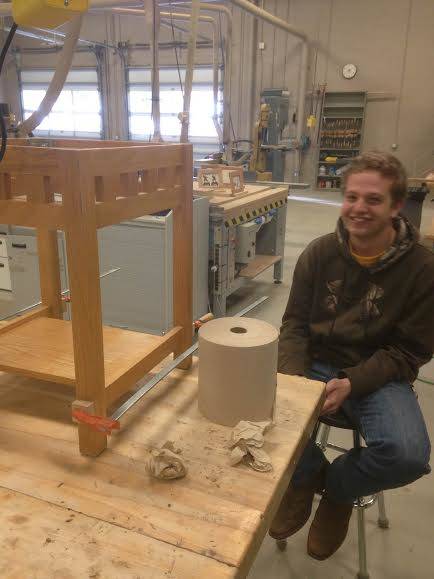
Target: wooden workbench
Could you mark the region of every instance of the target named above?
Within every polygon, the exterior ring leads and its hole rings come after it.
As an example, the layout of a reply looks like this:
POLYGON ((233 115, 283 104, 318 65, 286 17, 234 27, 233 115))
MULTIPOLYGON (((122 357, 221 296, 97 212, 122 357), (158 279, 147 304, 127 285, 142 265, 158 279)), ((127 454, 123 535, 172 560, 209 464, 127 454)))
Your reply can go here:
POLYGON ((283 263, 285 240, 288 185, 279 185, 264 183, 246 183, 243 191, 232 196, 228 190, 222 191, 216 190, 204 191, 195 181, 193 185, 194 194, 207 196, 210 204, 210 241, 209 254, 212 267, 210 274, 210 299, 212 311, 216 317, 225 316, 227 310, 226 303, 228 296, 238 289, 246 278, 252 279, 273 265, 273 279, 279 284, 283 277, 283 263), (235 267, 235 248, 236 228, 257 218, 266 216, 271 213, 275 215, 263 242, 256 246, 256 255, 248 265, 238 272, 235 267))
MULTIPOLYGON (((213 217, 219 217, 223 220, 227 227, 235 226, 268 212, 269 210, 281 207, 287 203, 288 191, 288 186, 280 186, 265 184, 253 184, 247 183, 243 192, 231 196, 220 194, 218 190, 210 191, 205 191, 209 199, 210 205, 210 215, 213 217)), ((193 188, 194 193, 204 195, 204 190, 199 188, 198 183, 194 181, 193 188)))
POLYGON ((8 374, 0 374, 0 575, 2 579, 165 578, 190 579, 245 577, 257 552, 304 445, 313 427, 322 403, 323 387, 320 383, 302 383, 303 379, 279 376, 276 425, 267 435, 266 449, 273 459, 273 473, 258 473, 244 466, 229 467, 227 445, 230 429, 212 424, 200 416, 197 407, 197 366, 188 371, 176 371, 124 416, 128 427, 110 438, 108 450, 97 458, 90 459, 79 454, 69 406, 73 399, 71 389, 66 386, 8 374), (159 481, 150 478, 145 469, 149 448, 168 442, 179 448, 189 470, 187 478, 176 481, 159 481))

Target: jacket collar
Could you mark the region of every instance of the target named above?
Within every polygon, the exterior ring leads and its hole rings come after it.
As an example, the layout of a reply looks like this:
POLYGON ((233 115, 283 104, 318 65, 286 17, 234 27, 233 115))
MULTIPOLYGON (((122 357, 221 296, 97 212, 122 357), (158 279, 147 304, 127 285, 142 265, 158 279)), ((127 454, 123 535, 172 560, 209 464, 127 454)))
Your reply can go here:
MULTIPOLYGON (((394 242, 378 261, 371 267, 367 269, 372 273, 386 269, 401 258, 412 249, 419 239, 419 231, 401 214, 393 220, 393 225, 397 233, 394 242)), ((337 223, 336 232, 339 248, 344 257, 354 263, 355 261, 351 254, 349 243, 349 235, 340 217, 337 223)))

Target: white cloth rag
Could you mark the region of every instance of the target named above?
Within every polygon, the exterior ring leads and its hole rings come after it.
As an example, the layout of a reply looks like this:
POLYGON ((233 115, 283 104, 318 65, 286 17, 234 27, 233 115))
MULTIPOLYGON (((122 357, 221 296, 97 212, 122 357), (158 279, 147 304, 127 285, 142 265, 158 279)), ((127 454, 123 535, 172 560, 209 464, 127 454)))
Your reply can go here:
POLYGON ((271 422, 262 422, 240 421, 233 430, 229 446, 231 450, 230 459, 231 467, 243 461, 253 469, 262 472, 267 472, 272 470, 271 457, 261 448, 264 444, 264 434, 271 426, 271 422))

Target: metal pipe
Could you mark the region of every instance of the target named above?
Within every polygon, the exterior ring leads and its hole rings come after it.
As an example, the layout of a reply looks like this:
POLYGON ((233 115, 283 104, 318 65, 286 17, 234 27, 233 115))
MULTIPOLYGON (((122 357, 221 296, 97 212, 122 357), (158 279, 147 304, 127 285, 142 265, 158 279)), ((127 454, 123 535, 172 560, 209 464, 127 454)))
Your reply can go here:
MULTIPOLYGON (((213 121, 219 138, 219 142, 222 143, 223 136, 221 128, 218 122, 218 81, 219 53, 217 40, 218 36, 218 28, 216 20, 212 16, 199 15, 199 21, 211 23, 212 29, 212 43, 213 63, 212 61, 213 69, 213 121)), ((165 12, 161 12, 161 15, 180 20, 191 20, 192 16, 191 14, 183 13, 165 12)))
POLYGON ((159 41, 160 19, 159 8, 157 0, 147 0, 148 10, 145 3, 143 14, 145 15, 147 24, 150 29, 151 45, 151 98, 152 108, 153 134, 152 141, 157 143, 162 141, 160 126, 160 93, 159 70, 159 41))
MULTIPOLYGON (((256 120, 256 112, 255 108, 256 102, 257 71, 257 56, 258 52, 257 48, 258 44, 258 19, 254 18, 252 34, 252 42, 251 46, 252 54, 252 61, 251 91, 250 96, 248 116, 249 128, 254 127, 256 120)), ((259 0, 255 0, 256 5, 259 0)))
MULTIPOLYGON (((171 28, 172 25, 168 20, 172 14, 174 20, 182 20, 189 21, 191 18, 191 14, 185 13, 174 13, 160 11, 161 23, 163 26, 171 28)), ((144 15, 143 10, 139 9, 131 8, 113 8, 109 11, 113 13, 132 15, 144 15)), ((183 33, 188 34, 191 32, 184 28, 174 25, 173 24, 173 28, 183 33)), ((211 20, 214 20, 212 17, 200 15, 199 20, 202 21, 211 22, 211 20)), ((208 42, 211 42, 211 39, 201 34, 198 34, 197 37, 208 42)), ((107 9, 104 9, 100 11, 107 11, 107 9)), ((215 26, 217 27, 217 25, 214 21, 215 26)), ((94 11, 99 12, 100 10, 94 11)))
MULTIPOLYGON (((102 48, 108 48, 117 51, 119 47, 110 44, 97 41, 92 41, 80 37, 77 42, 93 47, 98 46, 102 48)), ((40 28, 35 28, 35 30, 44 32, 52 37, 59 37, 63 39, 66 37, 66 33, 56 30, 56 31, 48 29, 40 28)), ((45 38, 41 37, 42 40, 45 40, 45 38)))
POLYGON ((191 97, 193 78, 197 36, 198 20, 200 9, 200 4, 199 0, 192 0, 192 7, 191 32, 188 44, 187 55, 187 62, 184 89, 184 96, 183 111, 181 115, 181 128, 180 143, 188 143, 189 120, 191 97))
POLYGON ((223 101, 223 143, 225 150, 227 161, 232 161, 232 140, 230 128, 231 117, 230 114, 231 89, 232 69, 232 35, 233 31, 232 24, 232 11, 225 5, 201 2, 200 9, 205 11, 218 12, 224 14, 226 18, 225 60, 224 65, 223 101))
MULTIPOLYGON (((183 34, 190 34, 189 30, 173 23, 166 18, 161 18, 161 25, 167 28, 176 30, 182 33, 183 34)), ((197 37, 197 38, 208 43, 212 43, 212 39, 198 32, 197 37)), ((197 48, 199 43, 200 42, 197 42, 197 48)), ((163 12, 160 12, 160 17, 162 13, 163 12)))
MULTIPOLYGON (((203 15, 199 15, 199 21, 209 23, 212 27, 213 67, 213 121, 219 138, 219 142, 222 143, 223 137, 221 128, 218 122, 218 78, 219 56, 217 39, 218 35, 218 25, 214 17, 203 15)), ((165 18, 183 21, 191 21, 192 17, 191 13, 179 12, 170 12, 160 11, 160 17, 165 18)), ((121 8, 115 8, 110 11, 120 14, 142 15, 143 11, 135 9, 121 8)), ((165 22, 163 23, 170 27, 172 25, 165 22)))
POLYGON ((268 22, 273 25, 286 31, 296 36, 305 42, 307 42, 308 38, 307 34, 303 31, 291 25, 285 21, 262 9, 257 6, 248 0, 231 0, 232 3, 247 11, 257 17, 268 22))
POLYGON ((296 136, 298 144, 296 151, 296 168, 297 174, 295 175, 298 180, 300 178, 301 156, 301 141, 305 124, 305 108, 308 77, 309 44, 307 40, 303 41, 301 49, 300 74, 297 109, 297 115, 296 136))

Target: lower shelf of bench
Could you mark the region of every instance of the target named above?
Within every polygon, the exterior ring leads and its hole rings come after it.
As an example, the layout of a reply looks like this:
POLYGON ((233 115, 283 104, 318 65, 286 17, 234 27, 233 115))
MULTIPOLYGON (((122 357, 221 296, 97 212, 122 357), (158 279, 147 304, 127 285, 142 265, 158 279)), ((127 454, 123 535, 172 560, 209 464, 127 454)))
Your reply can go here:
MULTIPOLYGON (((75 373, 71 322, 43 317, 38 317, 0 335, 0 370, 64 384, 75 385, 75 373)), ((130 378, 132 384, 174 350, 174 346, 181 328, 177 327, 163 337, 110 327, 103 327, 105 371, 105 385, 107 390, 109 403, 126 390, 125 383, 130 378)))

